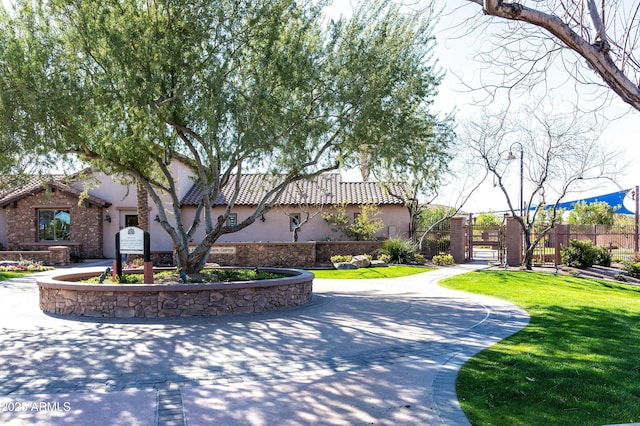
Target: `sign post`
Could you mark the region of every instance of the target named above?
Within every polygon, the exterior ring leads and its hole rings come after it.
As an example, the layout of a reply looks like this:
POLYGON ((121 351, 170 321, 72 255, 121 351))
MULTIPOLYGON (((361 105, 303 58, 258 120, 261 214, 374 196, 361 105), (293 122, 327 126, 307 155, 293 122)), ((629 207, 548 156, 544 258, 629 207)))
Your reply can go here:
POLYGON ((116 234, 116 273, 120 278, 122 275, 122 254, 143 254, 144 266, 144 282, 149 284, 153 283, 153 268, 150 259, 150 234, 137 227, 125 227, 116 234))

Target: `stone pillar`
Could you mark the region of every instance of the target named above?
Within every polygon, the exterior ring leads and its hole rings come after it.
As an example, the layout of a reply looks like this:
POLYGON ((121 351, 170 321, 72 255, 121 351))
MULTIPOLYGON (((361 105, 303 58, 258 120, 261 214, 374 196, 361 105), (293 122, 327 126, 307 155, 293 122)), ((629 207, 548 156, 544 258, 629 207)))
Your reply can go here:
POLYGON ((509 266, 518 266, 522 264, 523 256, 523 237, 522 228, 514 217, 507 218, 506 229, 505 242, 507 254, 507 257, 506 261, 509 266))
POLYGON ((569 247, 570 241, 570 226, 565 224, 560 225, 556 225, 551 233, 552 245, 555 251, 555 265, 559 265, 563 263, 562 262, 561 251, 562 247, 569 247))
POLYGON ((450 219, 450 251, 455 263, 463 263, 466 261, 465 250, 466 243, 464 226, 465 218, 463 217, 454 217, 450 219))
POLYGON ((51 265, 58 266, 65 266, 70 264, 70 255, 71 249, 67 246, 49 246, 48 250, 50 254, 50 261, 51 265))

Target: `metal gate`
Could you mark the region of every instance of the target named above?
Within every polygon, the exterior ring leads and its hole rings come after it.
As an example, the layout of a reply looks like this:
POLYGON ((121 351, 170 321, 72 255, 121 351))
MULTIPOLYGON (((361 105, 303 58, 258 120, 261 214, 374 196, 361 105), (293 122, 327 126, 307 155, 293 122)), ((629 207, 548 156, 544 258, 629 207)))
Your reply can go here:
POLYGON ((475 225, 471 217, 466 226, 467 246, 466 251, 467 261, 484 261, 494 263, 504 263, 504 247, 505 225, 475 225))

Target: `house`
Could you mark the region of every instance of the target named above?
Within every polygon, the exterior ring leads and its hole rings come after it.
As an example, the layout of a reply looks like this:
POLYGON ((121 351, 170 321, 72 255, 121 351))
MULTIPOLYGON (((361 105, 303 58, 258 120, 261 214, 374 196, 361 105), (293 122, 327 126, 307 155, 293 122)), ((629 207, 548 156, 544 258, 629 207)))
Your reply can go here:
MULTIPOLYGON (((5 190, 0 197, 0 242, 6 250, 45 250, 50 246, 70 246, 73 254, 86 258, 115 258, 115 236, 121 228, 137 225, 136 186, 123 183, 122 179, 87 169, 70 176, 53 175, 46 179, 34 177, 18 186, 5 190)), ((217 242, 290 242, 297 227, 298 241, 341 240, 342 236, 332 230, 322 215, 322 211, 329 211, 336 204, 345 203, 347 214, 352 218, 360 213, 360 205, 370 203, 377 204, 384 227, 375 237, 381 239, 409 234, 409 214, 401 197, 392 195, 392 191, 402 195, 405 185, 396 183, 384 186, 375 182, 344 182, 339 173, 320 175, 316 180, 300 182, 289 186, 276 206, 247 228, 232 234, 223 235, 217 242)), ((241 177, 239 194, 228 221, 238 223, 251 215, 272 177, 261 174, 246 174, 241 177)), ((201 195, 198 187, 194 185, 188 168, 178 160, 171 163, 181 203, 181 210, 185 223, 192 223, 201 195)), ((150 212, 149 228, 152 252, 172 252, 172 241, 156 219, 157 207, 149 200, 150 212)), ((223 212, 231 196, 230 189, 225 187, 213 204, 214 218, 223 212)), ((204 229, 193 237, 196 242, 204 238, 204 229)))

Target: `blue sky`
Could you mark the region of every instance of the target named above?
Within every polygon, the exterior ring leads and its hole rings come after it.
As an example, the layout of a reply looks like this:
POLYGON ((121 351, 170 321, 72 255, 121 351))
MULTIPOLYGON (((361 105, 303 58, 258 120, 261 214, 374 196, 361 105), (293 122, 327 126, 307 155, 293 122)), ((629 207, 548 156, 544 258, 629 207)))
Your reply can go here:
MULTIPOLYGON (((477 32, 463 36, 465 19, 478 11, 479 7, 464 0, 439 1, 444 8, 444 12, 436 28, 436 36, 438 43, 436 55, 441 66, 446 70, 447 74, 441 87, 435 107, 443 111, 457 110, 456 117, 463 118, 471 116, 475 110, 473 106, 473 95, 464 88, 457 76, 461 76, 472 85, 478 85, 478 71, 482 64, 474 60, 474 55, 491 41, 489 35, 477 32)), ((634 136, 640 134, 640 114, 613 95, 613 100, 606 110, 608 117, 623 116, 622 118, 612 121, 602 135, 602 143, 622 151, 627 159, 640 158, 640 142, 634 142, 634 136)), ((471 211, 501 210, 506 208, 505 198, 501 191, 493 186, 490 179, 470 200, 465 206, 464 210, 471 211)), ((640 167, 628 167, 616 183, 602 182, 598 186, 584 191, 583 196, 596 195, 634 187, 640 184, 640 167)), ((563 69, 557 69, 552 77, 557 79, 559 87, 553 99, 564 98, 572 102, 575 97, 574 82, 563 69)), ((509 188, 513 202, 517 202, 518 180, 509 188)), ((442 193, 456 193, 455 184, 448 188, 444 188, 442 193)), ((447 197, 443 196, 441 202, 448 203, 447 197)))

